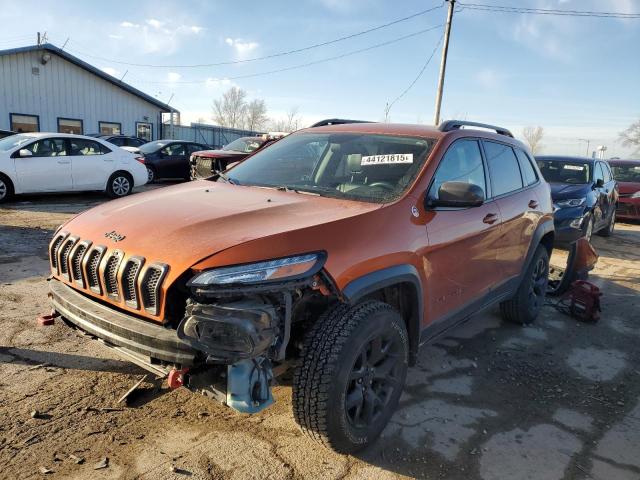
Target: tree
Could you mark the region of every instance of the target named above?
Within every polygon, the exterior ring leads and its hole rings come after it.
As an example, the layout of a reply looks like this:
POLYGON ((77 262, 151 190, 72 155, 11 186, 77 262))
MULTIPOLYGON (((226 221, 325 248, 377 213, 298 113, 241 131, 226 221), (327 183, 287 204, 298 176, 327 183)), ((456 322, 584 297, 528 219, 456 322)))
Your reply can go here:
POLYGON ((531 151, 534 155, 539 153, 542 149, 542 141, 544 134, 544 130, 541 126, 535 127, 531 127, 529 126, 524 128, 522 134, 529 146, 531 151))
POLYGON ((219 125, 232 128, 241 128, 244 126, 247 109, 246 97, 247 93, 243 89, 233 86, 223 94, 221 99, 214 100, 212 108, 213 110, 213 120, 219 125))
POLYGON ((267 113, 267 109, 265 101, 261 99, 255 99, 246 105, 245 129, 255 131, 263 129, 268 120, 267 113))
POLYGON ((292 132, 298 129, 300 120, 298 113, 298 107, 292 107, 287 113, 285 117, 277 119, 272 119, 271 124, 271 130, 281 132, 292 132))
POLYGON ((628 128, 619 134, 620 139, 623 146, 630 147, 634 148, 633 155, 640 154, 640 119, 630 125, 628 128))

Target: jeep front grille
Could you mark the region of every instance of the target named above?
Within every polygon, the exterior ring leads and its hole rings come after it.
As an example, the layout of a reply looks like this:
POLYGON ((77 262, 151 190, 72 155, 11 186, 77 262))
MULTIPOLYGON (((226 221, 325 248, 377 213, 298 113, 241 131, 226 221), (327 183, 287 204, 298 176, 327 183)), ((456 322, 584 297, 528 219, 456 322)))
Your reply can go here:
POLYGON ((60 233, 50 244, 50 261, 53 272, 75 286, 105 297, 112 302, 123 303, 128 307, 137 310, 143 310, 156 316, 160 313, 162 285, 169 268, 166 264, 158 263, 146 264, 145 258, 138 256, 127 257, 121 250, 110 250, 101 245, 92 246, 90 241, 82 241, 65 233, 60 233))

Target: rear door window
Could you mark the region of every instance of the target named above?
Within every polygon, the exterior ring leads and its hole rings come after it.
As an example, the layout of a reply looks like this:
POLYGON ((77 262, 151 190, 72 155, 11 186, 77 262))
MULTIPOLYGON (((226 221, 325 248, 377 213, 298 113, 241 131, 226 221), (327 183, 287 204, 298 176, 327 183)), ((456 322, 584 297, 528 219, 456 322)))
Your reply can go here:
POLYGON ((449 148, 439 165, 429 192, 428 198, 433 199, 437 199, 440 186, 446 182, 463 182, 477 185, 482 188, 486 199, 486 186, 485 175, 480 148, 476 140, 458 140, 449 148))
POLYGON ((516 148, 515 151, 519 161, 522 174, 525 185, 531 185, 537 182, 538 178, 534 168, 529 157, 525 152, 520 149, 516 148))
POLYGON ((510 146, 495 142, 489 141, 483 141, 486 156, 489 169, 493 196, 499 196, 522 188, 523 184, 519 164, 516 156, 513 150, 510 146))
POLYGON ((101 145, 97 142, 89 140, 76 138, 70 138, 71 150, 71 156, 82 156, 101 155, 104 153, 101 145))

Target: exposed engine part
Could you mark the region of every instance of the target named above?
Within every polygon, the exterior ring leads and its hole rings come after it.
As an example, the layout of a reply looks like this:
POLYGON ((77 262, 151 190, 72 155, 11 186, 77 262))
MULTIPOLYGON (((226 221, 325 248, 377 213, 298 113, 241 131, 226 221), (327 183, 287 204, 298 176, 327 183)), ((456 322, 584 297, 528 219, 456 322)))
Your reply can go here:
POLYGON ((273 378, 271 363, 265 356, 253 359, 241 361, 227 367, 227 393, 226 404, 230 407, 242 413, 257 413, 273 403, 273 399, 270 385, 273 378))
POLYGON ((552 296, 559 296, 566 292, 576 280, 586 280, 590 271, 594 268, 598 260, 598 256, 595 250, 589 241, 583 237, 572 243, 570 247, 566 265, 564 269, 557 266, 550 266, 548 290, 548 294, 552 296))
POLYGON ((554 306, 560 312, 584 322, 598 322, 601 310, 600 299, 602 293, 598 287, 588 281, 578 280, 571 285, 571 287, 554 306))
POLYGON ((223 304, 202 304, 192 303, 187 306, 185 318, 181 322, 177 329, 177 334, 180 339, 188 343, 194 348, 207 354, 210 361, 228 364, 232 364, 240 360, 257 357, 275 343, 278 332, 278 323, 275 308, 256 297, 223 304))

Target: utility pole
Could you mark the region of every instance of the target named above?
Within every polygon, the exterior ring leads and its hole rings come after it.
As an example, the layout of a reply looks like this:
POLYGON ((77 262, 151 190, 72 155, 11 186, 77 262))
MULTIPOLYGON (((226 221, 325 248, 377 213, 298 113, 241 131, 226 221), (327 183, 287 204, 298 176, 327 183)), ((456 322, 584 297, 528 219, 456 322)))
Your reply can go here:
POLYGON ((580 138, 577 140, 581 141, 586 142, 587 145, 586 150, 586 156, 588 157, 589 155, 590 139, 586 139, 580 138))
POLYGON ((448 13, 443 46, 441 63, 436 98, 434 118, 434 125, 438 125, 440 121, 440 115, 443 92, 445 74, 447 57, 449 42, 452 21, 455 4, 455 0, 447 0, 449 3, 448 13))
POLYGON ((37 45, 40 46, 41 42, 41 36, 40 32, 37 32, 37 45))

